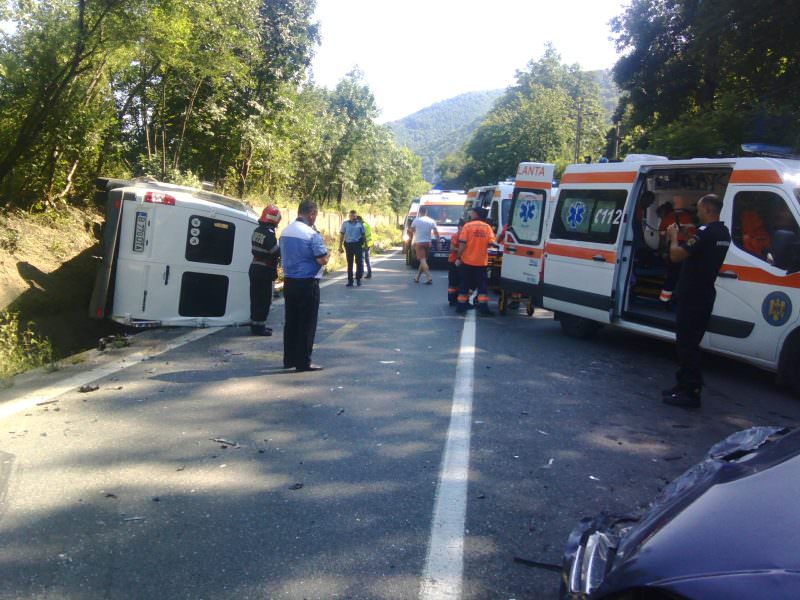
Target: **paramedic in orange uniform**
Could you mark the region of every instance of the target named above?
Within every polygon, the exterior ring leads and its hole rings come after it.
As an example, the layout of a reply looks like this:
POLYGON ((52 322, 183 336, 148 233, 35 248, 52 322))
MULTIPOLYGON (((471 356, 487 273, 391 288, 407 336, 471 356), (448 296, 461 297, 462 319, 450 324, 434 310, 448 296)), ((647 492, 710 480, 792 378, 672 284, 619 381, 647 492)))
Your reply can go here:
POLYGON ((464 314, 468 309, 470 289, 477 289, 477 310, 480 315, 493 315, 488 306, 488 289, 486 273, 488 262, 488 247, 494 243, 495 235, 493 230, 485 221, 487 209, 476 207, 471 210, 470 215, 471 220, 463 226, 460 236, 456 264, 459 269, 459 289, 457 310, 458 314, 464 314))
POLYGON ((458 229, 451 237, 450 244, 450 253, 448 257, 448 301, 450 306, 457 306, 457 297, 459 289, 458 267, 456 265, 459 243, 459 238, 463 224, 463 220, 459 220, 458 229))

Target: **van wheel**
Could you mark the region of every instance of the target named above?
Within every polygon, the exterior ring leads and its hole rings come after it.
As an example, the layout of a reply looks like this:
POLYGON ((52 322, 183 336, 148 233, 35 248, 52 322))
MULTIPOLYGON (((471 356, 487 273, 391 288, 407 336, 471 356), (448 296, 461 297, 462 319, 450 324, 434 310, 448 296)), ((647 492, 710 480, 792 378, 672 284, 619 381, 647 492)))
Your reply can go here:
POLYGON ((600 327, 600 323, 581 317, 564 313, 559 313, 558 318, 560 322, 562 330, 567 336, 577 339, 588 339, 592 337, 600 327))
POLYGON ((534 315, 535 309, 534 305, 533 300, 529 300, 526 307, 526 313, 528 317, 530 317, 534 315))
POLYGON ((508 303, 507 298, 507 294, 505 290, 501 289, 499 294, 498 303, 498 312, 502 315, 506 315, 507 311, 507 305, 508 303))

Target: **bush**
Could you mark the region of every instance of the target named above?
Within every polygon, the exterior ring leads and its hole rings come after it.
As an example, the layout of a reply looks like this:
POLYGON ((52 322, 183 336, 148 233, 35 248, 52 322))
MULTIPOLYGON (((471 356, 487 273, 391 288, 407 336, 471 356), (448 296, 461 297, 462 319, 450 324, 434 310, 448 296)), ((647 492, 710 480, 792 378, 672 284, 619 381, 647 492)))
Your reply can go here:
POLYGON ((46 365, 54 365, 54 354, 52 346, 48 340, 39 338, 33 330, 31 322, 23 329, 20 324, 18 314, 0 310, 0 382, 4 382, 15 374, 31 369, 46 365))

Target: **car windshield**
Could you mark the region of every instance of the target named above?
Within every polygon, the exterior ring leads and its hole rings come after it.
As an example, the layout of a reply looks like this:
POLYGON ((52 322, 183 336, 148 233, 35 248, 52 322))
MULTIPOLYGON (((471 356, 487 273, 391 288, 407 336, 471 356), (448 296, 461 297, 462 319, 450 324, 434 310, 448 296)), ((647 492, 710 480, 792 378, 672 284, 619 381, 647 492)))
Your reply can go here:
POLYGON ((463 205, 429 205, 427 208, 427 212, 428 216, 435 220, 438 225, 453 224, 457 224, 463 213, 463 205))

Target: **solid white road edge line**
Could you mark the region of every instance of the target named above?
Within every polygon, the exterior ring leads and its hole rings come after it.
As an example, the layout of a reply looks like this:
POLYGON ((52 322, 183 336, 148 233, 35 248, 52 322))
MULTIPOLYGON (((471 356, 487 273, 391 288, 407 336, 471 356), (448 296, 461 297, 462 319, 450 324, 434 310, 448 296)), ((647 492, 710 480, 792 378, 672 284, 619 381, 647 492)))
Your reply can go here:
POLYGON ((192 330, 168 343, 164 347, 152 352, 137 352, 127 355, 119 360, 110 363, 69 377, 53 385, 39 389, 14 400, 0 405, 0 419, 31 408, 40 403, 49 401, 69 391, 73 391, 83 385, 87 384, 174 349, 207 336, 222 328, 205 328, 192 330))
POLYGON ((464 533, 466 515, 470 449, 471 419, 474 382, 474 370, 476 327, 475 311, 469 311, 465 319, 456 369, 451 416, 437 488, 432 523, 432 529, 419 598, 423 600, 456 599, 461 597, 462 589, 464 533))
MULTIPOLYGON (((52 400, 63 394, 139 363, 147 359, 152 358, 225 329, 225 327, 193 329, 188 333, 174 339, 161 349, 150 353, 138 352, 128 355, 117 361, 72 376, 52 385, 34 391, 8 402, 0 404, 0 419, 28 410, 40 403, 52 400)), ((327 279, 320 284, 321 289, 345 278, 347 273, 327 279)), ((394 256, 397 252, 395 251, 374 260, 373 265, 394 256)), ((283 298, 273 301, 273 305, 282 304, 283 298)))

